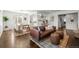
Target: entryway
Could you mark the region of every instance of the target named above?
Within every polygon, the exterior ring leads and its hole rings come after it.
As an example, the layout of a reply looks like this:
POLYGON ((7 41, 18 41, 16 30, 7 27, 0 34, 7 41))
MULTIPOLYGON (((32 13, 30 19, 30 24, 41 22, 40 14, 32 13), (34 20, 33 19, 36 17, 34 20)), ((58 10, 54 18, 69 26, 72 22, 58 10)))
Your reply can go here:
POLYGON ((62 28, 62 29, 66 28, 66 15, 64 13, 63 15, 59 15, 58 18, 58 23, 59 29, 62 28))

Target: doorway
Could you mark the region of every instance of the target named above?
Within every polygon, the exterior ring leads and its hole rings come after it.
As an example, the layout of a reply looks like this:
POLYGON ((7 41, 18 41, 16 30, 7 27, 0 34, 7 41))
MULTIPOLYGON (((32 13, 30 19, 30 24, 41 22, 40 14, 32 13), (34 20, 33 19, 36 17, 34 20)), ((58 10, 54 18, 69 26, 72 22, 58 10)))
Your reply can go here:
POLYGON ((59 29, 65 29, 66 27, 66 16, 65 18, 66 15, 64 13, 63 15, 59 15, 58 18, 58 25, 59 29))

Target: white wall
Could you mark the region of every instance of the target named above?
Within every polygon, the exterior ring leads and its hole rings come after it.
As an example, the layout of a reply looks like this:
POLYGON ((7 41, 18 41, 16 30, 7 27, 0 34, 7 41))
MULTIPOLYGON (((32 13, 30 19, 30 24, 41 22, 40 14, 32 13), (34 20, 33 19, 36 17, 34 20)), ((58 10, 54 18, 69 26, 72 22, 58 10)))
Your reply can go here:
POLYGON ((17 27, 16 24, 16 19, 17 21, 18 17, 21 17, 23 21, 22 24, 24 25, 29 24, 29 20, 28 22, 29 18, 30 17, 26 14, 13 12, 5 10, 3 12, 3 16, 7 16, 9 20, 5 23, 4 24, 4 28, 6 24, 8 27, 8 29, 13 29, 17 27), (25 16, 27 19, 28 20, 23 20, 24 18, 25 16))
POLYGON ((78 14, 74 13, 75 14, 67 14, 66 17, 66 29, 70 29, 77 30, 78 28, 78 14), (72 22, 70 21, 71 19, 70 20, 71 15, 74 19, 74 21, 72 22))
MULTIPOLYGON (((64 14, 75 13, 77 12, 78 14, 78 27, 79 29, 79 11, 77 10, 63 10, 55 12, 54 12, 48 15, 49 16, 54 16, 54 23, 53 21, 54 26, 56 26, 57 30, 59 26, 58 23, 58 15, 64 14)), ((72 29, 72 28, 69 27, 74 25, 69 25, 69 23, 66 27, 68 28, 66 29, 72 29)), ((77 28, 73 27, 73 31, 74 30, 77 30, 77 28)), ((67 23, 68 23, 68 22, 67 21, 67 23)))
POLYGON ((46 16, 48 16, 47 13, 43 14, 45 13, 41 13, 37 12, 37 14, 38 26, 42 26, 42 24, 44 20, 48 20, 49 23, 48 17, 46 16), (41 18, 41 15, 45 16, 43 17, 45 18, 41 18))
POLYGON ((35 13, 29 16, 31 16, 30 22, 31 20, 30 26, 38 26, 38 24, 37 13, 35 13))
POLYGON ((3 25, 2 14, 4 12, 0 11, 0 37, 3 31, 3 25))

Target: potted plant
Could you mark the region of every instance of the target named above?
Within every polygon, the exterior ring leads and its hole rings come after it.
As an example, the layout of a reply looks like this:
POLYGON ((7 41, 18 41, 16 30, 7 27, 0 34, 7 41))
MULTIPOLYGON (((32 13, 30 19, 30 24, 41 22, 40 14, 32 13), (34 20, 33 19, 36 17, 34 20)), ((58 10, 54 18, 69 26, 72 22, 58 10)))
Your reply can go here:
POLYGON ((3 15, 3 20, 4 22, 8 21, 8 17, 4 16, 3 15))
MULTIPOLYGON (((6 24, 7 20, 8 22, 8 17, 4 16, 3 15, 3 20, 4 24, 6 24)), ((7 27, 9 26, 5 25, 5 28, 9 28, 7 27)))

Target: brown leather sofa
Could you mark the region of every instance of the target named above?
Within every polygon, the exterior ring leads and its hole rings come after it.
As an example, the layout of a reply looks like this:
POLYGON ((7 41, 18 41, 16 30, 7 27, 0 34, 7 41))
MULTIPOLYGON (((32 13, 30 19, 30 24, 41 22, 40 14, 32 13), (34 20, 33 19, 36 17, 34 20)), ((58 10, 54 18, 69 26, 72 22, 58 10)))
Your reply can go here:
POLYGON ((39 40, 39 31, 37 29, 33 28, 31 29, 30 30, 30 34, 32 37, 33 38, 39 40))
POLYGON ((37 27, 35 27, 31 29, 30 28, 30 33, 32 37, 39 40, 48 36, 50 36, 51 33, 55 32, 55 27, 52 27, 52 29, 46 30, 45 31, 45 27, 43 26, 38 27, 40 28, 40 32, 37 27))
POLYGON ((51 34, 50 38, 51 42, 52 43, 56 45, 60 44, 60 40, 63 39, 64 34, 63 31, 56 31, 56 32, 51 34))
POLYGON ((51 34, 50 40, 52 41, 50 42, 56 45, 58 45, 60 41, 60 38, 58 33, 53 33, 55 34, 51 34))
POLYGON ((39 35, 40 33, 40 39, 50 36, 50 34, 54 32, 54 30, 50 29, 51 30, 41 31, 40 31, 39 35))
POLYGON ((44 26, 40 26, 39 29, 40 27, 40 33, 39 31, 40 39, 45 38, 49 36, 50 36, 51 33, 55 32, 56 28, 55 27, 51 27, 53 28, 51 29, 46 30, 44 26))

